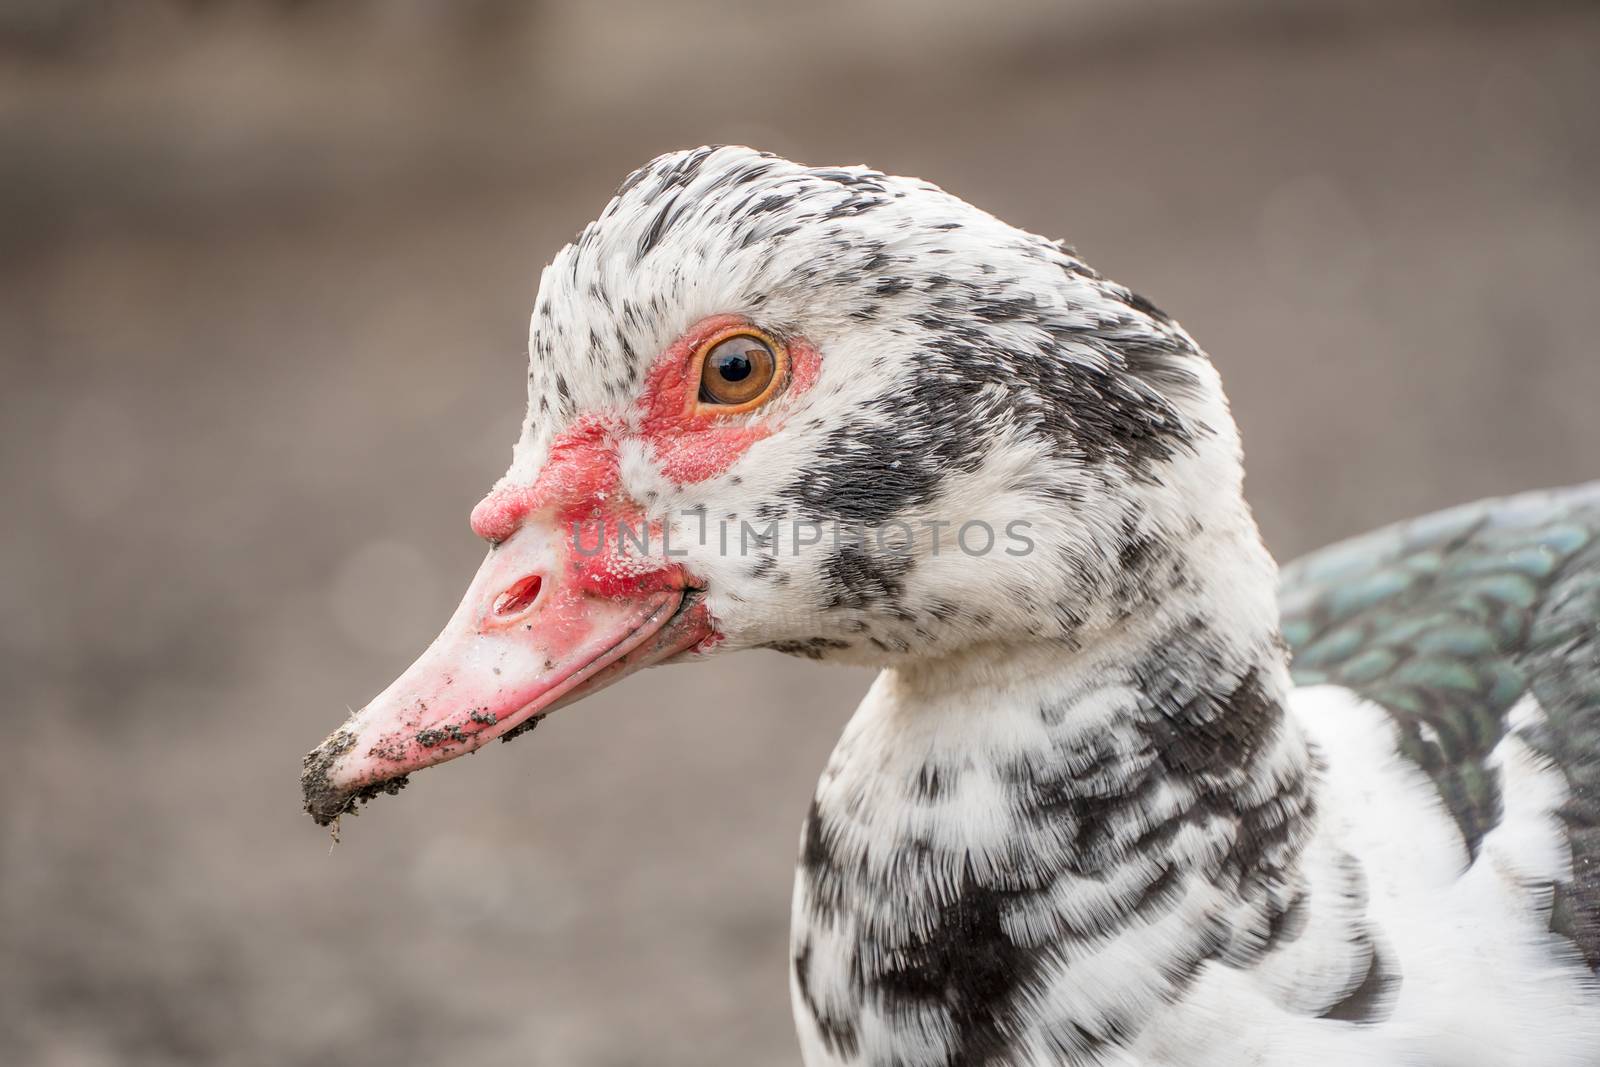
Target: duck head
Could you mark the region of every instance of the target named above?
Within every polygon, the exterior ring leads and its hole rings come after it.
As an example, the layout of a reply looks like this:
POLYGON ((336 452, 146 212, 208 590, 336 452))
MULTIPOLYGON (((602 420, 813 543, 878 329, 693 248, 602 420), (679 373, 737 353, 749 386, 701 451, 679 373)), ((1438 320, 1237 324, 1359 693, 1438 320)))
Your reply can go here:
POLYGON ((490 551, 445 630, 409 669, 305 758, 305 805, 318 822, 330 822, 360 797, 395 789, 408 773, 465 754, 642 667, 762 646, 811 657, 886 665, 1024 642, 1075 642, 1139 613, 1189 579, 1185 559, 1202 531, 1239 525, 1239 446, 1213 368, 1179 326, 1155 307, 1086 267, 1068 248, 1014 228, 927 183, 857 168, 816 169, 739 147, 667 154, 629 176, 603 213, 545 268, 531 321, 528 412, 509 470, 471 515, 490 551))

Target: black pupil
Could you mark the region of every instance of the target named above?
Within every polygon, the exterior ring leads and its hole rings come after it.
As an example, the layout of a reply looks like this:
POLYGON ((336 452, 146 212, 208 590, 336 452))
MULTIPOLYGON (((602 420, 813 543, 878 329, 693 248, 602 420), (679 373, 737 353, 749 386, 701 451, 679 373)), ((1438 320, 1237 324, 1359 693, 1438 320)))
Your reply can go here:
POLYGON ((742 352, 726 352, 718 354, 715 362, 718 375, 723 379, 730 382, 739 382, 748 377, 753 371, 753 364, 750 358, 742 352))

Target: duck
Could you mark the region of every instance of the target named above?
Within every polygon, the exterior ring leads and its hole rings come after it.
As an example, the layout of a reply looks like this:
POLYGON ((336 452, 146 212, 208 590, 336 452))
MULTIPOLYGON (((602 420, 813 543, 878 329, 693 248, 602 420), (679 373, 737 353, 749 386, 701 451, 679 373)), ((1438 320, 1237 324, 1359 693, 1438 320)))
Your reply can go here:
POLYGON ((1243 495, 1243 448, 1214 363, 1171 315, 1088 266, 1070 246, 1020 230, 925 181, 854 166, 817 168, 739 146, 716 146, 664 154, 628 176, 604 210, 544 268, 531 317, 526 415, 508 470, 470 516, 489 551, 457 610, 415 663, 304 758, 301 782, 307 812, 327 826, 419 771, 527 732, 547 715, 639 670, 761 648, 880 670, 827 761, 801 829, 793 897, 789 984, 800 1049, 807 1067, 1121 1067, 1594 1065, 1600 1057, 1600 483, 1470 504, 1340 543, 1278 570, 1243 495))

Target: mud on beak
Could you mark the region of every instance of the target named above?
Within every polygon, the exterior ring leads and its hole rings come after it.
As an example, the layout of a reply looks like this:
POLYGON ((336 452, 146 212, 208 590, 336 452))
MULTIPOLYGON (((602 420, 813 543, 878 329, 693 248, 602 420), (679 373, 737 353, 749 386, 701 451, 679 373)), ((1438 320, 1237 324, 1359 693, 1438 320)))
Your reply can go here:
POLYGON ((642 668, 687 651, 712 635, 705 609, 677 567, 601 584, 586 580, 586 567, 562 532, 544 524, 526 524, 490 552, 443 632, 404 674, 305 757, 301 779, 306 809, 318 824, 328 825, 367 797, 399 791, 409 773, 472 752, 497 737, 507 739, 532 727, 541 716, 642 668))

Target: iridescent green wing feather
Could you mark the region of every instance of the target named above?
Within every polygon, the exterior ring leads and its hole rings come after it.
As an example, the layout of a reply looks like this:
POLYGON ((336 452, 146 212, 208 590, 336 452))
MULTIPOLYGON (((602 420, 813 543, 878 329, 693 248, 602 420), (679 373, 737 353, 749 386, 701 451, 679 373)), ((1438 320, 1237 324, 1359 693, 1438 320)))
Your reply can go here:
POLYGON ((1283 569, 1283 630, 1294 652, 1294 674, 1298 684, 1340 684, 1386 708, 1398 725, 1401 751, 1431 777, 1473 855, 1501 815, 1501 792, 1488 756, 1506 731, 1506 712, 1530 690, 1546 714, 1525 736, 1566 774, 1573 793, 1562 813, 1573 849, 1574 879, 1558 888, 1552 926, 1576 942, 1592 966, 1600 964, 1600 483, 1468 505, 1393 526, 1317 551, 1283 569))

